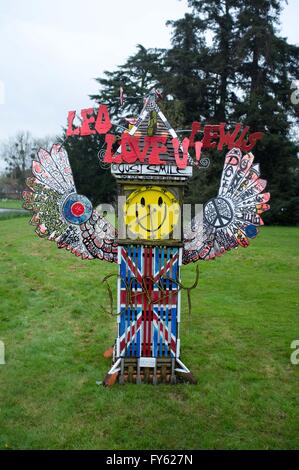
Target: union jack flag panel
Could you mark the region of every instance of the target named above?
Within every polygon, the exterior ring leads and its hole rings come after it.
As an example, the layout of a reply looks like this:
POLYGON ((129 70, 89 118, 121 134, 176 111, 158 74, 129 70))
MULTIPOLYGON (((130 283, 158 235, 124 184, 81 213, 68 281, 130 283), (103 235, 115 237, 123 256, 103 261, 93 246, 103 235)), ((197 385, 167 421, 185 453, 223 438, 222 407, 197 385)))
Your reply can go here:
POLYGON ((179 268, 181 256, 180 247, 132 246, 119 247, 120 278, 119 283, 119 332, 117 346, 117 356, 126 357, 178 357, 178 336, 179 306, 180 298, 178 280, 179 282, 179 268))

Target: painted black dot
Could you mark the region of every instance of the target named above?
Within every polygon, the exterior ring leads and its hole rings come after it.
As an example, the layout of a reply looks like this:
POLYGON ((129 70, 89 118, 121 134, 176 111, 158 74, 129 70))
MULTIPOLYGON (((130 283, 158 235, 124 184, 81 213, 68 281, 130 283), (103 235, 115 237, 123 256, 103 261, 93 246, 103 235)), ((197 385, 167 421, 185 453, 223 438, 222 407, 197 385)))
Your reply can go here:
POLYGON ((162 206, 163 202, 163 200, 161 196, 160 196, 158 200, 158 205, 161 206, 162 206))

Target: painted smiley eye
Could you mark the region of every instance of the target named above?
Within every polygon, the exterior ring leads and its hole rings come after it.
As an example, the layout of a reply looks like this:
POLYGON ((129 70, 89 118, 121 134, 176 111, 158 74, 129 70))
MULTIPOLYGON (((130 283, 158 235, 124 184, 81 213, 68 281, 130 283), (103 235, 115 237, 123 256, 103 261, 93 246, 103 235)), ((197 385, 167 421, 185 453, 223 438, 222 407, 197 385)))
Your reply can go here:
POLYGON ((163 200, 161 196, 160 196, 158 200, 158 205, 161 207, 163 203, 163 200))
POLYGON ((142 197, 140 202, 143 207, 145 206, 145 201, 144 197, 142 197))

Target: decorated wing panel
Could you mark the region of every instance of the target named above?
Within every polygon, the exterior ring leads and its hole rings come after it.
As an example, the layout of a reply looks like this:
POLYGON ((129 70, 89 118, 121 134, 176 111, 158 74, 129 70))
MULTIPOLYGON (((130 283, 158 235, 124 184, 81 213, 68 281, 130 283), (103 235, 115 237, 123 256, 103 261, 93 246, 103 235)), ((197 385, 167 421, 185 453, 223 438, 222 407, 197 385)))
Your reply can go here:
POLYGON ((92 259, 97 258, 112 262, 117 262, 117 245, 115 241, 115 231, 111 224, 109 223, 94 210, 90 201, 84 196, 77 194, 67 154, 57 143, 52 148, 50 153, 41 148, 38 153, 38 159, 33 161, 32 166, 33 177, 27 179, 28 190, 23 192, 24 203, 23 207, 33 212, 31 223, 36 226, 36 232, 39 236, 56 241, 58 248, 65 248, 83 259, 92 259))
POLYGON ((218 196, 210 200, 204 205, 202 210, 192 221, 185 231, 184 236, 184 242, 183 263, 186 264, 193 261, 214 259, 233 248, 240 246, 247 247, 250 239, 255 237, 258 233, 257 227, 263 225, 261 214, 271 208, 267 203, 270 198, 270 193, 263 193, 266 187, 267 182, 260 178, 259 164, 253 165, 254 157, 251 153, 243 155, 240 149, 234 148, 226 155, 218 196))

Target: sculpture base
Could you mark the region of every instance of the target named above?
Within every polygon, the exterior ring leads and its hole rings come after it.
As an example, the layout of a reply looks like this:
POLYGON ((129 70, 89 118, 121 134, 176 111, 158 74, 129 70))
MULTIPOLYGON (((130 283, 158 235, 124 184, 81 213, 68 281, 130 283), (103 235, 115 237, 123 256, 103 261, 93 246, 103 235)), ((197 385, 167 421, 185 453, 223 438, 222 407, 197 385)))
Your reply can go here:
POLYGON ((139 384, 169 384, 186 383, 197 384, 196 380, 190 371, 182 362, 179 358, 162 358, 142 357, 138 358, 134 357, 123 357, 116 359, 113 365, 107 374, 103 382, 103 386, 111 386, 117 382, 120 384, 130 383, 139 384))

